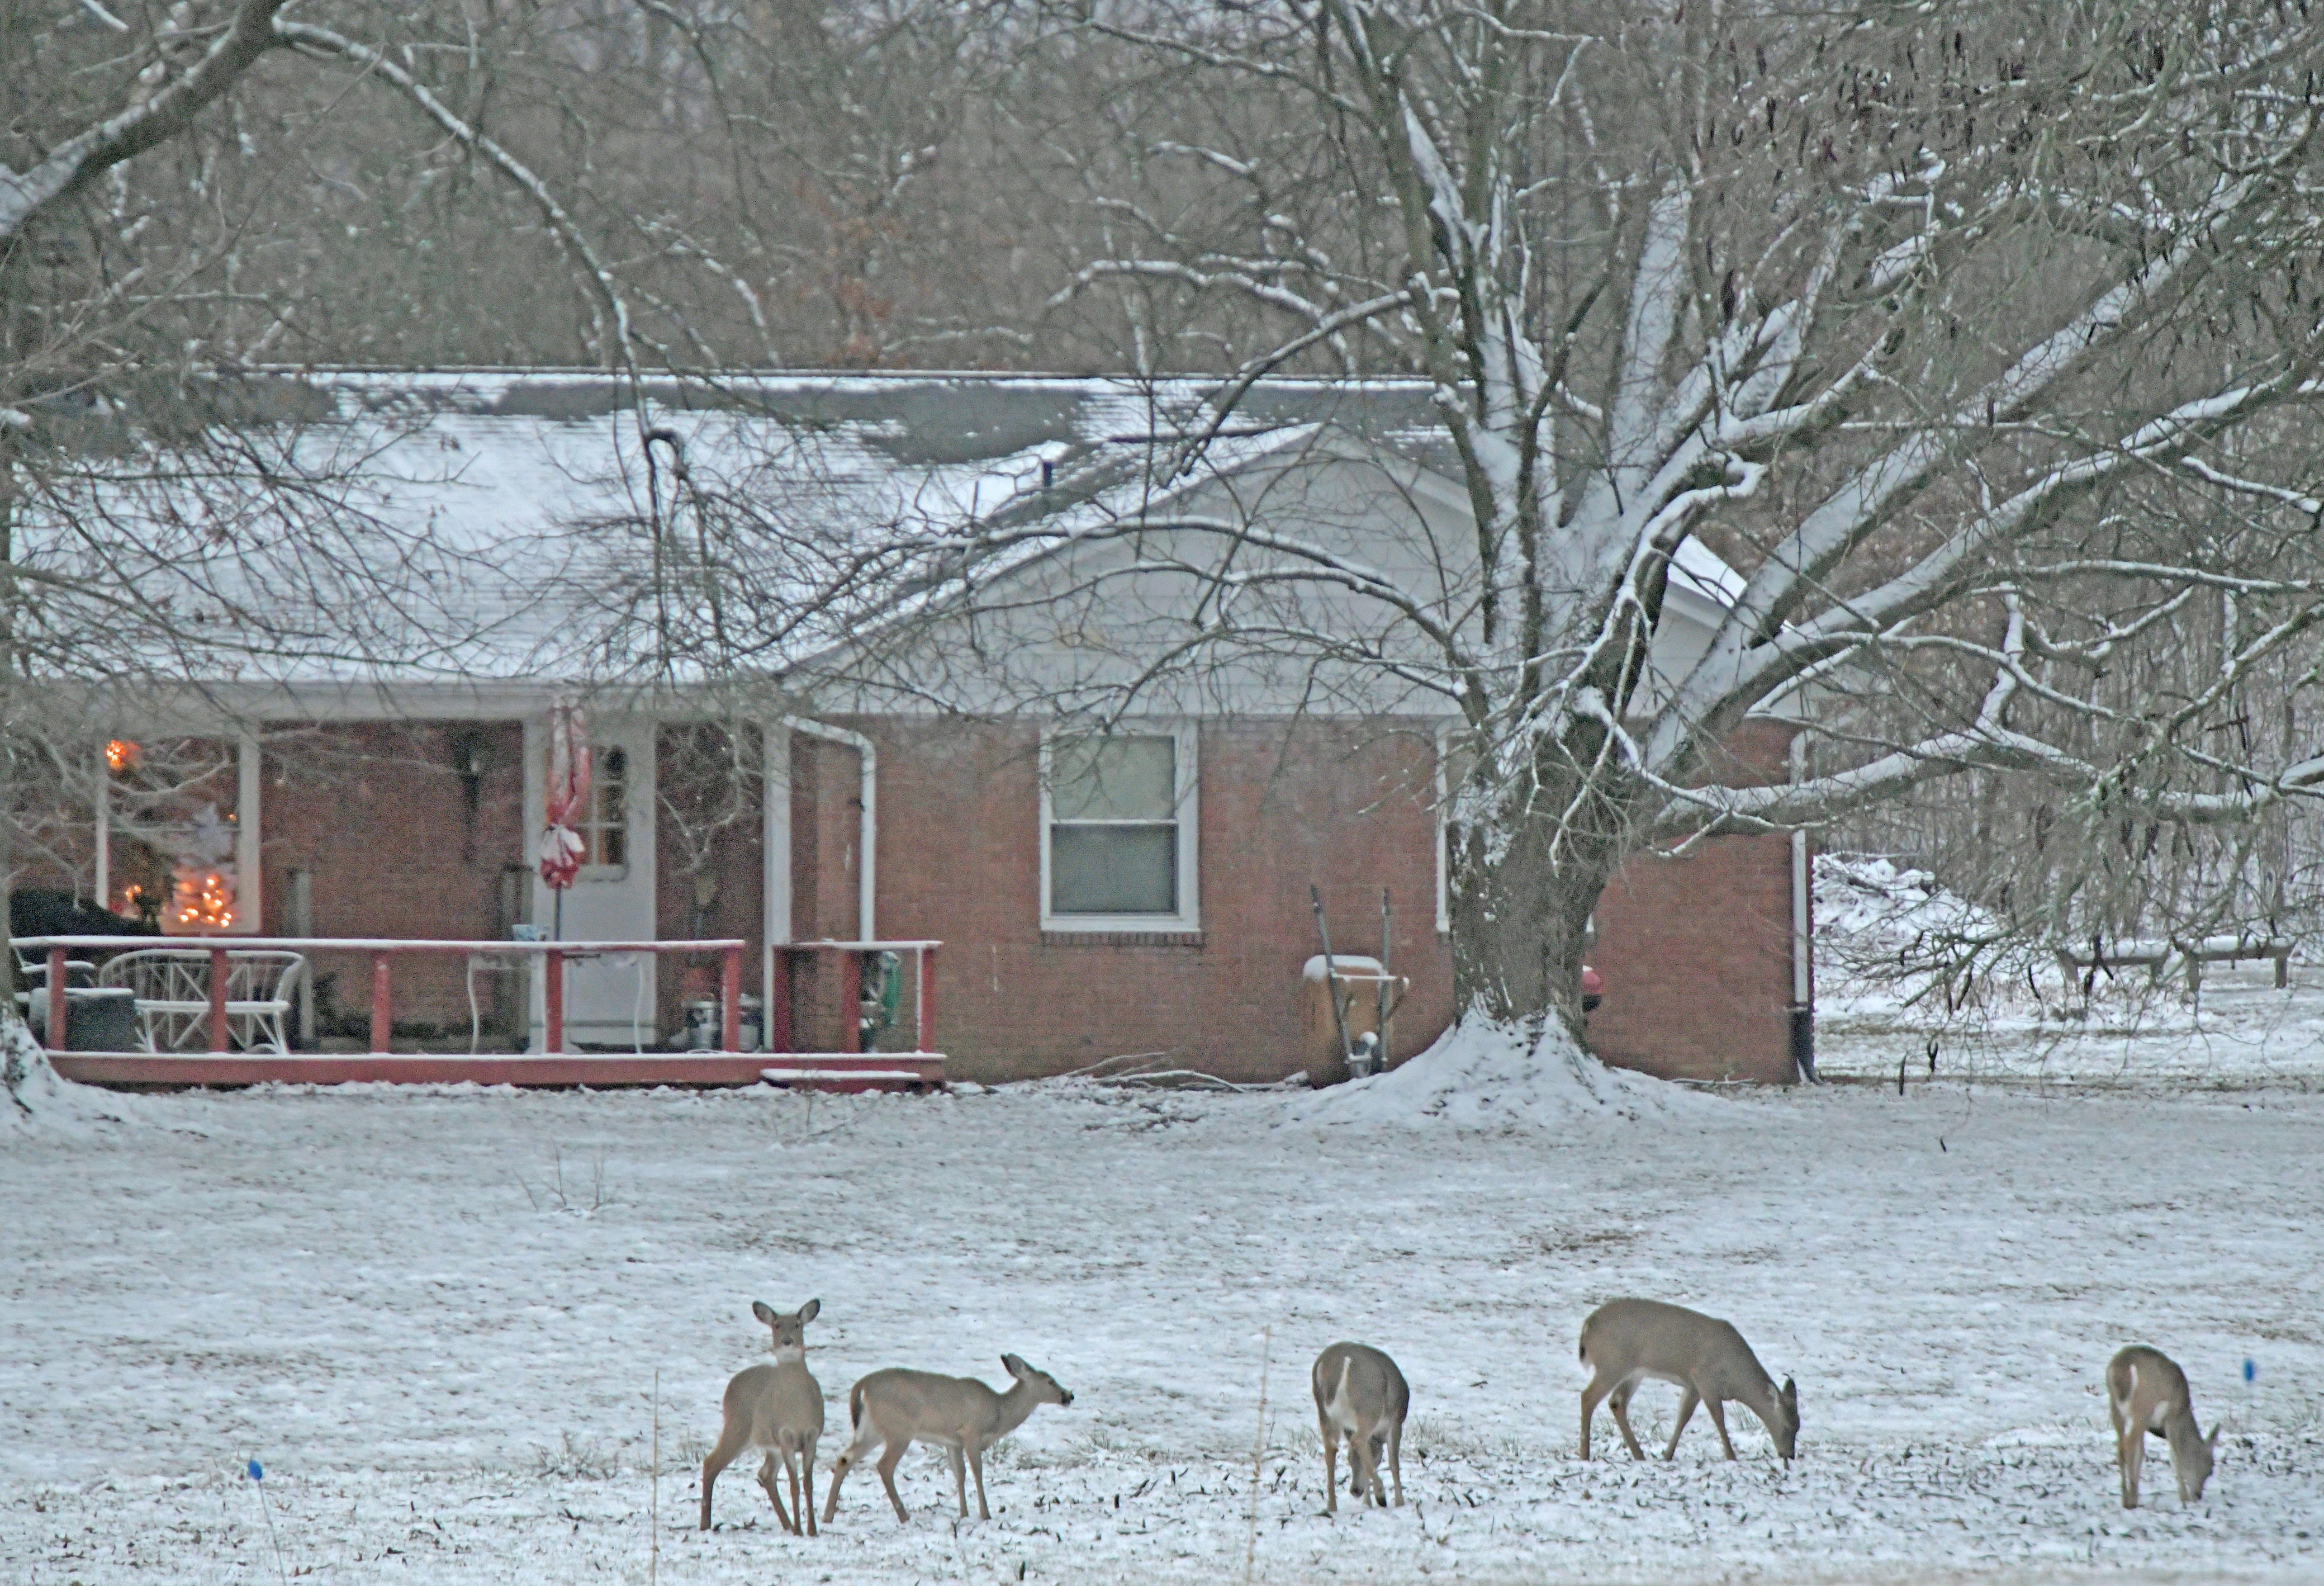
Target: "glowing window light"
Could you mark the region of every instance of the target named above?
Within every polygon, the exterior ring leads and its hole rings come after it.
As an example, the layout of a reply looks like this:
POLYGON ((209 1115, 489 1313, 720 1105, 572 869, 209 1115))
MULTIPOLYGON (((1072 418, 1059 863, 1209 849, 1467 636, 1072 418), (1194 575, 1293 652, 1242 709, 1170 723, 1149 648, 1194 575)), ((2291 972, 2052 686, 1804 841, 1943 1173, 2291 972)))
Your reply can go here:
POLYGON ((214 871, 182 883, 176 921, 181 927, 200 930, 218 930, 230 927, 235 921, 235 886, 223 873, 214 871))
POLYGON ((137 768, 142 762, 142 745, 133 741, 116 739, 106 742, 105 751, 108 770, 116 774, 137 768))

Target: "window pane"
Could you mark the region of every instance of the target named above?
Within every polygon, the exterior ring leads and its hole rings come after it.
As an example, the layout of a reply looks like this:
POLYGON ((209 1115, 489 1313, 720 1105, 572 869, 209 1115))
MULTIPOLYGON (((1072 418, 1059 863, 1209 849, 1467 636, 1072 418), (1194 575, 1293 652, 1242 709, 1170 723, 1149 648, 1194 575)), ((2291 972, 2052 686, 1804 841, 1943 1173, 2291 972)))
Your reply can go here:
POLYGON ((1176 879, 1177 827, 1172 824, 1154 825, 1081 826, 1060 825, 1051 826, 1052 914, 1175 915, 1178 910, 1176 879))
POLYGON ((1052 752, 1052 810, 1057 820, 1120 820, 1167 821, 1174 816, 1176 801, 1176 741, 1168 737, 1086 737, 1056 740, 1052 752))

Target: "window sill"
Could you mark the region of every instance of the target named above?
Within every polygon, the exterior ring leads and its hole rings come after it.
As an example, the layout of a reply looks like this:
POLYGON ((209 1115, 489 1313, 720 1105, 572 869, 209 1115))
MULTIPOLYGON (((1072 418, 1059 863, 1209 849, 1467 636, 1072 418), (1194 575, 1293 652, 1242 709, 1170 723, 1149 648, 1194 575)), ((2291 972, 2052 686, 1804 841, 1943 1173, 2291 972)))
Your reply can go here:
POLYGON ((1185 930, 1087 929, 1089 930, 1043 928, 1040 939, 1043 946, 1164 947, 1201 948, 1205 943, 1201 929, 1185 930))

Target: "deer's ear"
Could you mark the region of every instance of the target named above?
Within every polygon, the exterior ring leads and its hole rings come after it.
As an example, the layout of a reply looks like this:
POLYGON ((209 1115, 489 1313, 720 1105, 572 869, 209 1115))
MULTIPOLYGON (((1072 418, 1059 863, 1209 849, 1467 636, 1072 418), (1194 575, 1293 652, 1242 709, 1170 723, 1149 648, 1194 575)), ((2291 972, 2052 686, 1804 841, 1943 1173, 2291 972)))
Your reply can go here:
POLYGON ((2205 1440, 2207 1447, 2215 1450, 2218 1437, 2223 1427, 2223 1423, 2214 1425, 2205 1440))
POLYGON ((1004 1355, 1001 1359, 1004 1368, 1012 1378, 1021 1378, 1028 1374, 1031 1369, 1020 1358, 1012 1353, 1004 1355))
POLYGON ((1783 1387, 1781 1395, 1784 1403, 1796 1410, 1797 1399, 1795 1380, 1787 1377, 1783 1387))
POLYGON ((752 1306, 752 1315, 761 1322, 771 1325, 777 1319, 777 1314, 764 1302, 753 1301, 752 1306))
POLYGON ((812 1321, 819 1314, 820 1304, 819 1298, 808 1301, 798 1313, 798 1318, 802 1323, 812 1321))

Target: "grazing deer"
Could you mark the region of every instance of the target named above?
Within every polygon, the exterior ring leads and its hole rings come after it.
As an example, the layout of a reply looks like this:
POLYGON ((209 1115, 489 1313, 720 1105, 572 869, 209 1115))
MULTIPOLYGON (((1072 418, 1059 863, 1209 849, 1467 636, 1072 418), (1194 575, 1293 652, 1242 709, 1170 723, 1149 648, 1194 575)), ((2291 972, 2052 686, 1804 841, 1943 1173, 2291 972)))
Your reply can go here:
POLYGON ((747 1448, 767 1450, 758 1478, 785 1529, 796 1535, 815 1533, 812 1468, 825 1418, 822 1388, 805 1365, 804 1325, 819 1314, 819 1300, 810 1300, 795 1314, 779 1314, 762 1302, 752 1302, 753 1316, 770 1328, 774 1362, 747 1368, 732 1378, 723 1399, 724 1421, 718 1443, 704 1460, 699 1524, 702 1530, 711 1529, 714 1487, 718 1475, 747 1448), (790 1510, 787 1510, 774 1477, 778 1460, 790 1479, 790 1510), (805 1480, 805 1502, 801 1502, 802 1468, 805 1480))
POLYGON ((1011 1353, 1001 1357, 1013 1385, 1003 1394, 977 1380, 901 1369, 885 1369, 857 1381, 848 1397, 853 1439, 833 1464, 822 1519, 827 1525, 835 1514, 842 1480, 875 1443, 886 1443, 877 1469, 900 1524, 908 1520, 896 1487, 893 1472, 909 1444, 917 1440, 946 1448, 956 1483, 961 1517, 967 1517, 965 1465, 974 1472, 980 1519, 990 1519, 982 1475, 982 1452, 1024 1422, 1039 1404, 1071 1405, 1074 1397, 1052 1378, 1011 1353))
POLYGON ((2170 1449, 2181 1499, 2187 1505, 2199 1500, 2214 1466, 2218 1425, 2207 1436, 2200 1432, 2184 1372, 2175 1362, 2151 1346, 2135 1345, 2121 1350, 2109 1362, 2106 1374, 2107 1399, 2116 1438, 2123 1507, 2128 1510, 2138 1507, 2139 1483, 2148 1434, 2163 1435, 2170 1449))
POLYGON ((1757 1414, 1784 1461, 1794 1457, 1799 1423, 1796 1388, 1788 1378, 1779 1391, 1741 1335, 1730 1323, 1675 1305, 1642 1299, 1618 1299, 1599 1308, 1583 1322, 1579 1357, 1594 1374, 1582 1392, 1581 1458, 1589 1459, 1591 1422, 1599 1403, 1608 1400, 1622 1436, 1634 1458, 1646 1458, 1627 1420, 1627 1408, 1638 1382, 1648 1378, 1673 1383, 1683 1391, 1679 1415, 1664 1458, 1670 1461, 1698 1403, 1706 1406, 1728 1459, 1737 1458, 1725 1425, 1724 1402, 1738 1400, 1757 1414))
POLYGON ((1332 1344, 1318 1356, 1310 1375, 1326 1460, 1326 1514, 1336 1514, 1336 1460, 1341 1435, 1348 1437, 1351 1495, 1386 1508, 1388 1501, 1379 1473, 1383 1443, 1394 1481, 1395 1503, 1401 1507, 1400 1438, 1410 1399, 1407 1383, 1390 1356, 1373 1347, 1345 1342, 1332 1344))

